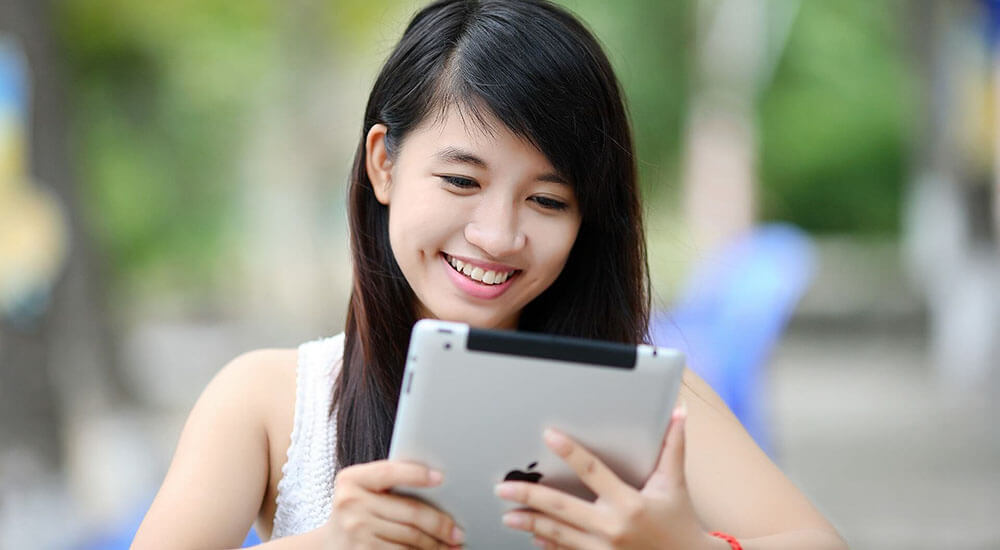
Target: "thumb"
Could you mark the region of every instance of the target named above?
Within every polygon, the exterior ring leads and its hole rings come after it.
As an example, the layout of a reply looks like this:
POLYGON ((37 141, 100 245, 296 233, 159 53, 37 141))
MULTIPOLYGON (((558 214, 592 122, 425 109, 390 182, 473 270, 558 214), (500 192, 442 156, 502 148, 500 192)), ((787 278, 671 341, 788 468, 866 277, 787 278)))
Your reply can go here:
POLYGON ((685 485, 684 467, 685 447, 685 429, 687 417, 687 410, 686 403, 682 401, 673 411, 664 444, 655 469, 647 482, 646 487, 658 489, 667 489, 685 485))

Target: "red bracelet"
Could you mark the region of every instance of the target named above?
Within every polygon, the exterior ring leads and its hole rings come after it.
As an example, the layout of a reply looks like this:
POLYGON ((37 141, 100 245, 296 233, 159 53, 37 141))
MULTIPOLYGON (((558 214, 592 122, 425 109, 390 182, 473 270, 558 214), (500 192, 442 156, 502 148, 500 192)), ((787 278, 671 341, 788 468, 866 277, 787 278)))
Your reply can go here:
POLYGON ((713 532, 709 535, 720 538, 726 541, 730 544, 732 550, 742 550, 742 547, 735 537, 725 533, 721 532, 713 532))

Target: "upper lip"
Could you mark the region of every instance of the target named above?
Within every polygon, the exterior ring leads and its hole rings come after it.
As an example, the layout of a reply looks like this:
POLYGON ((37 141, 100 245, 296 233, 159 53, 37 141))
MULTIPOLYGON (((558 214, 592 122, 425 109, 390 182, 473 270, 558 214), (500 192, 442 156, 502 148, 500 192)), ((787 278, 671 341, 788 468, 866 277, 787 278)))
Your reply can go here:
POLYGON ((509 265, 491 262, 455 255, 448 253, 444 253, 446 257, 452 258, 473 266, 482 268, 485 271, 501 272, 501 273, 517 271, 518 269, 509 265))

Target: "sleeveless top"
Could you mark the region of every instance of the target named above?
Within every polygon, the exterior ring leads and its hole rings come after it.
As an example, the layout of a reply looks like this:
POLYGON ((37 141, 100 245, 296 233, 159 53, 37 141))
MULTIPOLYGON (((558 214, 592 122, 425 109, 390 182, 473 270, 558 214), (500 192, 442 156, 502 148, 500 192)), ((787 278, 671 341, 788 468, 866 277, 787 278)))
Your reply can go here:
POLYGON ((272 539, 304 533, 316 529, 329 519, 334 488, 336 436, 336 413, 329 415, 333 384, 342 363, 344 333, 335 336, 305 343, 299 346, 296 376, 296 393, 293 426, 286 462, 282 468, 282 477, 277 486, 276 509, 273 524, 272 539))

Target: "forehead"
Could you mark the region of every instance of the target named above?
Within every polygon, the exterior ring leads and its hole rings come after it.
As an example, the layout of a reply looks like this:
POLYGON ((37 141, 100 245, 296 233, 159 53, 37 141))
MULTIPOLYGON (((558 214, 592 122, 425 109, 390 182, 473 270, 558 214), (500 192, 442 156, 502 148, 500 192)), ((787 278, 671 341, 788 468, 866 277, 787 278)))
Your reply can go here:
POLYGON ((528 165, 533 169, 553 170, 548 158, 529 140, 512 132, 504 123, 486 109, 475 111, 467 107, 452 105, 441 110, 438 114, 429 116, 405 138, 403 148, 428 160, 446 160, 453 151, 467 151, 484 160, 490 167, 508 167, 512 165, 528 165))

